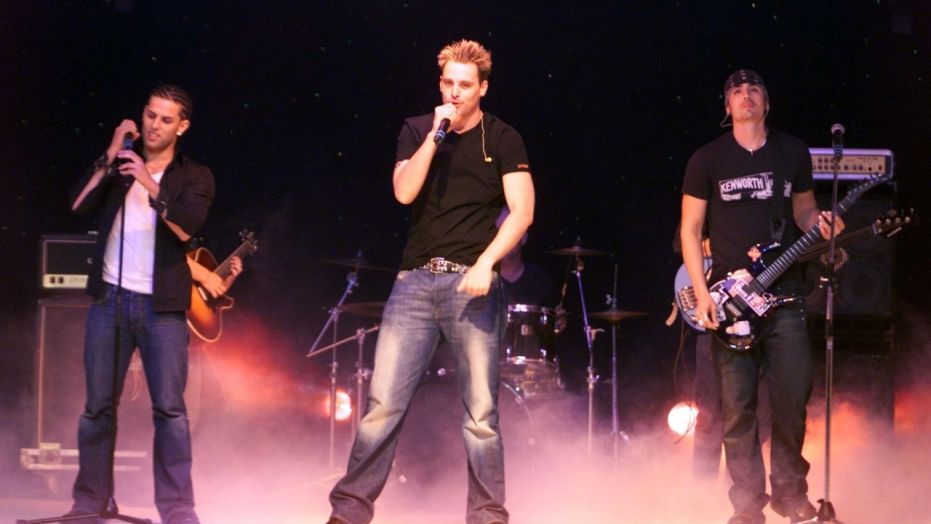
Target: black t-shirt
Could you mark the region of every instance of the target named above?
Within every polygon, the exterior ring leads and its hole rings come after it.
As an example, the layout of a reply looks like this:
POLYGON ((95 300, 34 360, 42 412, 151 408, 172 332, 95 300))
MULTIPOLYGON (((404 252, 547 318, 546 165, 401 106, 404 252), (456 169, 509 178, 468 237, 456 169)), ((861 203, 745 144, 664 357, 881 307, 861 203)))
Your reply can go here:
MULTIPOLYGON (((496 234, 495 220, 505 202, 501 177, 506 174, 518 171, 530 171, 526 150, 520 136, 513 128, 486 111, 483 116, 485 152, 493 159, 489 164, 484 160, 482 123, 461 134, 450 132, 435 154, 423 187, 413 203, 412 218, 402 259, 401 269, 411 269, 422 266, 432 257, 442 257, 458 263, 473 265, 496 234)), ((432 126, 433 113, 406 119, 398 136, 397 161, 409 159, 423 143, 432 126)))
MULTIPOLYGON (((754 244, 771 242, 771 207, 773 195, 774 173, 779 172, 784 182, 784 217, 786 221, 781 243, 782 249, 786 249, 799 237, 792 213, 791 194, 811 190, 813 186, 811 158, 806 145, 799 139, 781 132, 770 130, 763 147, 752 153, 743 148, 730 132, 702 147, 693 154, 687 166, 682 189, 684 194, 708 201, 706 220, 710 238, 713 258, 712 282, 722 278, 726 273, 749 266, 748 249, 754 244)), ((776 286, 798 286, 802 278, 800 270, 796 265, 778 280, 776 286)))
POLYGON ((519 278, 513 282, 503 279, 506 300, 507 304, 519 304, 552 307, 556 304, 552 280, 548 272, 539 266, 525 262, 523 272, 519 278))

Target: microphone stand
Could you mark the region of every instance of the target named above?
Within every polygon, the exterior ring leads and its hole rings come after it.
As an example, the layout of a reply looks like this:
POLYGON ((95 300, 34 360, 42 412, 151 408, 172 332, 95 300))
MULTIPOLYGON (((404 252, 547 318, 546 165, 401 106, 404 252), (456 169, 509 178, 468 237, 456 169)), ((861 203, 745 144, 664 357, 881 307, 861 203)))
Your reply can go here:
POLYGON ((117 419, 120 400, 119 393, 119 369, 121 338, 122 304, 121 284, 122 286, 126 209, 126 199, 133 182, 130 182, 122 198, 122 202, 118 211, 121 216, 119 242, 117 282, 115 291, 114 312, 114 340, 111 390, 112 408, 108 462, 108 496, 103 506, 98 512, 82 514, 78 513, 49 518, 30 520, 17 520, 15 524, 40 524, 73 521, 87 519, 104 519, 117 520, 137 524, 152 524, 151 520, 120 514, 114 497, 115 489, 114 467, 118 424, 117 419))
POLYGON ((834 222, 837 215, 838 185, 840 161, 843 156, 843 145, 835 141, 834 150, 834 156, 832 161, 831 228, 829 239, 827 276, 823 278, 826 291, 825 326, 825 341, 826 345, 825 362, 825 434, 824 497, 818 500, 819 506, 815 522, 837 522, 835 510, 830 499, 831 427, 833 382, 834 346, 834 307, 835 259, 836 237, 834 227, 834 222))
POLYGON ((328 462, 330 470, 335 467, 335 442, 336 420, 336 393, 338 365, 336 348, 340 344, 337 344, 338 326, 338 320, 342 305, 348 297, 358 285, 358 267, 354 267, 352 272, 346 275, 347 285, 337 304, 330 311, 330 315, 321 331, 309 350, 306 357, 311 357, 326 349, 332 348, 330 367, 329 377, 330 381, 329 396, 330 409, 329 418, 329 449, 328 462), (318 346, 330 325, 333 325, 333 336, 334 344, 318 350, 318 346))

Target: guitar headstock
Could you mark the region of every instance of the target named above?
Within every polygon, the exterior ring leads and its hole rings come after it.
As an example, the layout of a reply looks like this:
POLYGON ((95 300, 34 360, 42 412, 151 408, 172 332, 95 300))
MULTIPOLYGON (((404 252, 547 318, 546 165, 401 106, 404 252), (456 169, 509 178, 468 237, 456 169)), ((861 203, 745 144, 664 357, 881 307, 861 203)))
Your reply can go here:
POLYGON ((918 218, 913 208, 906 210, 889 210, 885 214, 874 221, 872 226, 874 234, 884 236, 888 238, 893 236, 899 232, 904 227, 918 224, 918 218))
POLYGON ((241 248, 244 254, 252 254, 257 251, 258 247, 258 240, 256 237, 254 232, 250 231, 244 229, 239 233, 242 244, 241 248))
POLYGON ((838 203, 837 207, 841 214, 845 213, 859 198, 865 192, 879 185, 892 180, 894 174, 890 173, 878 174, 872 176, 848 190, 844 198, 838 203))

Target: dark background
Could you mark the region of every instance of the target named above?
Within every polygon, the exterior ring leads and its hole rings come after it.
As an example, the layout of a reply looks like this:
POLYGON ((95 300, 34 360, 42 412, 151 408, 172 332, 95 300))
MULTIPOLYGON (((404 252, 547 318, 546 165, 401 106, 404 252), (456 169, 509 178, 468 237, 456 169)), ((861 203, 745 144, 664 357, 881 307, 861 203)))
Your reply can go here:
MULTIPOLYGON (((403 117, 428 112, 439 102, 435 55, 444 44, 463 37, 479 40, 492 51, 494 64, 483 108, 517 127, 528 146, 537 192, 537 213, 525 255, 550 270, 559 286, 568 260, 544 252, 576 243, 611 254, 586 260, 585 285, 589 310, 602 310, 617 267, 619 308, 648 311, 651 316, 622 324, 622 399, 628 426, 675 397, 671 373, 680 331, 663 325, 679 260, 670 245, 678 221, 681 177, 690 152, 721 133, 723 80, 736 68, 754 68, 765 79, 771 98, 770 126, 801 136, 811 147, 829 147, 831 124, 844 123, 847 147, 887 148, 895 151, 899 206, 926 211, 929 202, 931 45, 931 1, 917 1, 598 2, 297 2, 112 1, 4 2, 0 24, 0 185, 0 250, 3 260, 0 318, 0 396, 26 402, 34 392, 39 236, 46 233, 81 233, 96 226, 69 213, 66 195, 81 172, 104 150, 121 118, 138 119, 150 88, 161 82, 178 83, 194 96, 193 124, 182 148, 214 170, 219 191, 203 233, 211 250, 222 259, 237 246, 240 228, 256 230, 261 245, 236 288, 237 313, 256 315, 275 337, 274 346, 254 348, 298 376, 318 381, 323 364, 302 359, 343 289, 345 270, 317 259, 353 257, 359 249, 369 261, 394 268, 399 262, 409 210, 392 199, 390 180, 397 134, 403 117)), ((894 273, 895 313, 906 309, 926 318, 931 302, 928 235, 919 227, 900 235, 894 273)), ((363 273, 362 286, 350 301, 385 300, 390 289, 391 273, 363 273)), ((28 412, 4 419, 4 441, 28 438, 28 412)), ((578 290, 571 281, 566 304, 578 318, 578 290)), ((602 363, 608 347, 605 337, 598 342, 602 363)))

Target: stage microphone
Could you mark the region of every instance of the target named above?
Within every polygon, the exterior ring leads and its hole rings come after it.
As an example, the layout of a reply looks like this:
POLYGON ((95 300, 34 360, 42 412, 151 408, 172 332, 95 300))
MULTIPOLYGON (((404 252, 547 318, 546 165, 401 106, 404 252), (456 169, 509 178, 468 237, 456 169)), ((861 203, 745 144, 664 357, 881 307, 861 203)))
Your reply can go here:
POLYGON ((434 141, 437 145, 441 143, 446 139, 447 132, 451 123, 450 119, 444 117, 441 121, 434 137, 434 141))
POLYGON ((839 123, 834 123, 831 128, 833 153, 836 160, 840 160, 843 156, 843 138, 845 131, 845 129, 843 125, 839 123))

